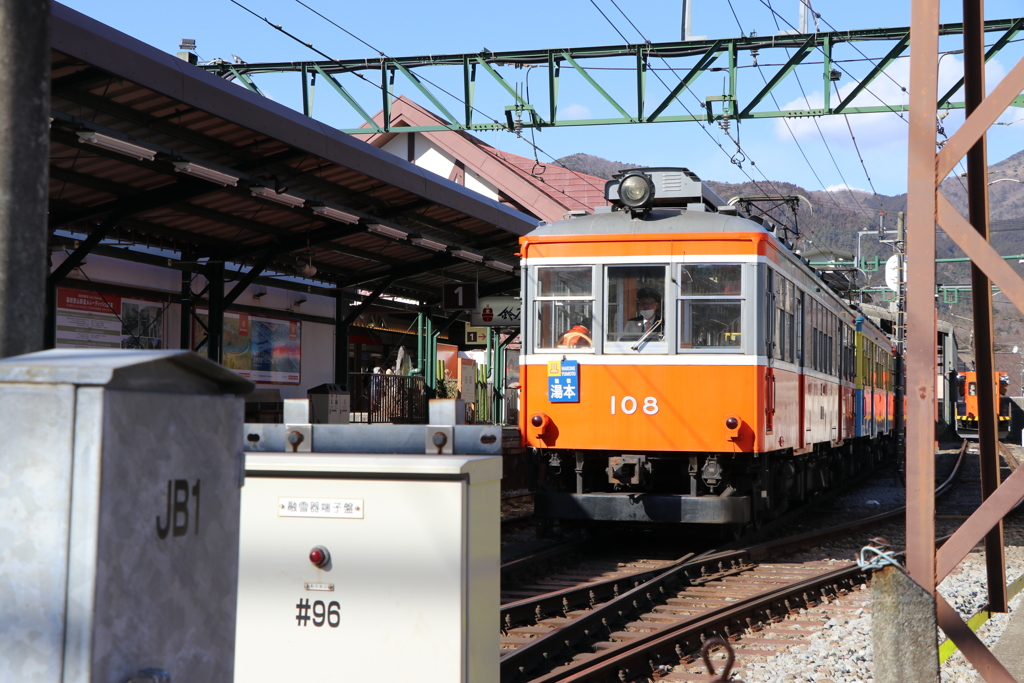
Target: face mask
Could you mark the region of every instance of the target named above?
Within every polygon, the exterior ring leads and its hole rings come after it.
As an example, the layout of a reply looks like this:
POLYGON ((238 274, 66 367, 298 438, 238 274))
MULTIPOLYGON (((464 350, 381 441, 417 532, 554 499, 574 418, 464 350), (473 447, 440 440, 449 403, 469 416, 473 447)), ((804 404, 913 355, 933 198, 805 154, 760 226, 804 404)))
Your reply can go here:
POLYGON ((651 310, 640 310, 641 316, 646 320, 651 320, 653 317, 655 312, 652 308, 651 310))

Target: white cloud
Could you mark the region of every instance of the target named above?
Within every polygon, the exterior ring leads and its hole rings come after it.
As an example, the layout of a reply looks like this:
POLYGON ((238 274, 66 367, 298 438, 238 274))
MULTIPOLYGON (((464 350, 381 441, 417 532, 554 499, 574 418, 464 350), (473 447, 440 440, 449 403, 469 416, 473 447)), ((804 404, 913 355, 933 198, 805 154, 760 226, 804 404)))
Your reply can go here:
POLYGON ((562 120, 579 120, 593 118, 589 108, 581 104, 573 103, 558 110, 558 118, 562 120))
MULTIPOLYGON (((848 119, 861 149, 882 150, 904 147, 906 143, 908 112, 902 112, 902 118, 889 111, 884 112, 852 115, 848 119)), ((854 98, 848 107, 871 107, 905 105, 908 101, 908 95, 902 88, 909 86, 909 59, 898 59, 854 98)), ((791 132, 799 140, 820 140, 818 128, 828 141, 845 141, 849 144, 850 134, 845 116, 826 116, 815 118, 777 119, 775 126, 776 137, 785 141, 792 140, 791 132)), ((963 74, 963 61, 959 55, 948 55, 940 60, 938 89, 940 96, 945 94, 963 74)), ((819 90, 783 104, 782 109, 814 109, 823 107, 823 93, 819 90)), ((986 64, 986 86, 989 91, 1006 75, 1006 69, 996 58, 986 64)), ((853 91, 858 84, 844 73, 843 80, 848 81, 840 87, 838 97, 834 92, 831 98, 832 107, 853 91)), ((943 122, 946 134, 950 136, 963 120, 962 110, 951 110, 949 115, 943 122)), ((949 100, 962 102, 962 87, 949 100)))
POLYGON ((844 183, 839 183, 841 184, 832 185, 823 189, 830 193, 839 193, 848 191, 861 192, 859 193, 871 194, 870 191, 848 185, 844 183))

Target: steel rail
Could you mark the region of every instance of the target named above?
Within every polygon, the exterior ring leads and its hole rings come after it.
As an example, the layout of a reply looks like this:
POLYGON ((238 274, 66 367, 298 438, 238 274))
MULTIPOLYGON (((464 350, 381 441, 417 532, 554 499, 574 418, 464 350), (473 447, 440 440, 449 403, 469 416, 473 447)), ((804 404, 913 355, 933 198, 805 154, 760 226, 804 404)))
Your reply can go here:
POLYGON ((537 565, 581 551, 586 542, 581 540, 577 540, 544 548, 523 557, 518 558, 502 564, 500 568, 503 583, 507 575, 525 571, 537 565))
MULTIPOLYGON (((546 615, 559 614, 565 616, 576 608, 590 609, 588 613, 561 626, 502 656, 500 663, 502 681, 515 680, 545 662, 551 661, 566 650, 603 629, 611 630, 610 625, 640 610, 641 606, 653 605, 669 591, 682 587, 696 586, 731 575, 748 571, 759 561, 770 556, 795 551, 856 530, 885 522, 904 513, 905 506, 879 514, 816 531, 737 550, 706 553, 696 557, 682 557, 670 566, 615 579, 561 590, 501 606, 502 631, 506 632, 517 625, 543 619, 546 615), (600 598, 610 593, 615 596, 598 606, 600 598), (619 595, 620 588, 631 583, 634 587, 619 595)), ((958 476, 964 461, 967 444, 965 439, 951 473, 936 489, 936 497, 949 491, 958 476)), ((649 641, 646 637, 630 642, 630 647, 649 641)))
POLYGON ((650 676, 659 666, 680 660, 686 652, 698 647, 705 638, 718 635, 727 640, 732 635, 750 628, 756 623, 772 621, 787 614, 798 605, 810 606, 815 598, 836 593, 865 581, 867 577, 855 563, 847 567, 835 570, 748 598, 739 600, 736 604, 711 609, 703 613, 600 652, 590 659, 572 664, 563 669, 532 680, 532 683, 553 683, 557 681, 585 681, 594 683, 627 681, 640 676, 650 676))
POLYGON ((1011 472, 1016 470, 1019 467, 1020 463, 1017 459, 1003 443, 999 442, 998 444, 998 448, 1011 472))

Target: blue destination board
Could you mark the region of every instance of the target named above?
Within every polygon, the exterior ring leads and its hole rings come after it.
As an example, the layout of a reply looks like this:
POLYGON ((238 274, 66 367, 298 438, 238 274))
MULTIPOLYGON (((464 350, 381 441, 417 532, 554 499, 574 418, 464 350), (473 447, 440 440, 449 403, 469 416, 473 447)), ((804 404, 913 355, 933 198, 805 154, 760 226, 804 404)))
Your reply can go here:
POLYGON ((563 360, 561 361, 548 361, 548 398, 550 402, 579 403, 579 366, 577 361, 571 360, 563 360))

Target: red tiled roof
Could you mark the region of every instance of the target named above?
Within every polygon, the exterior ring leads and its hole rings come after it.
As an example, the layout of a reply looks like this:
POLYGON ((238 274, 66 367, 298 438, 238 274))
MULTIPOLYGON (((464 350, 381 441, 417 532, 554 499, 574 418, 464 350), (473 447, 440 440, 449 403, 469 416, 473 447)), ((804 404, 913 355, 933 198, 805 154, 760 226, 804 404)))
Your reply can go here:
MULTIPOLYGON (((570 211, 593 211, 595 207, 609 204, 604 198, 604 179, 577 172, 550 163, 538 164, 535 160, 496 149, 470 134, 458 130, 420 133, 426 138, 489 182, 501 192, 501 200, 524 212, 548 222, 560 220, 570 211)), ((369 134, 365 141, 380 148, 396 135, 401 134, 399 126, 421 126, 442 125, 447 122, 403 96, 394 101, 392 108, 392 132, 385 134, 369 134)), ((373 118, 379 125, 383 119, 381 110, 373 118)))
POLYGON ((567 211, 574 210, 585 210, 592 214, 594 207, 609 205, 604 196, 605 179, 574 171, 554 164, 539 163, 535 160, 499 150, 478 141, 478 146, 516 170, 519 175, 565 206, 567 211))

